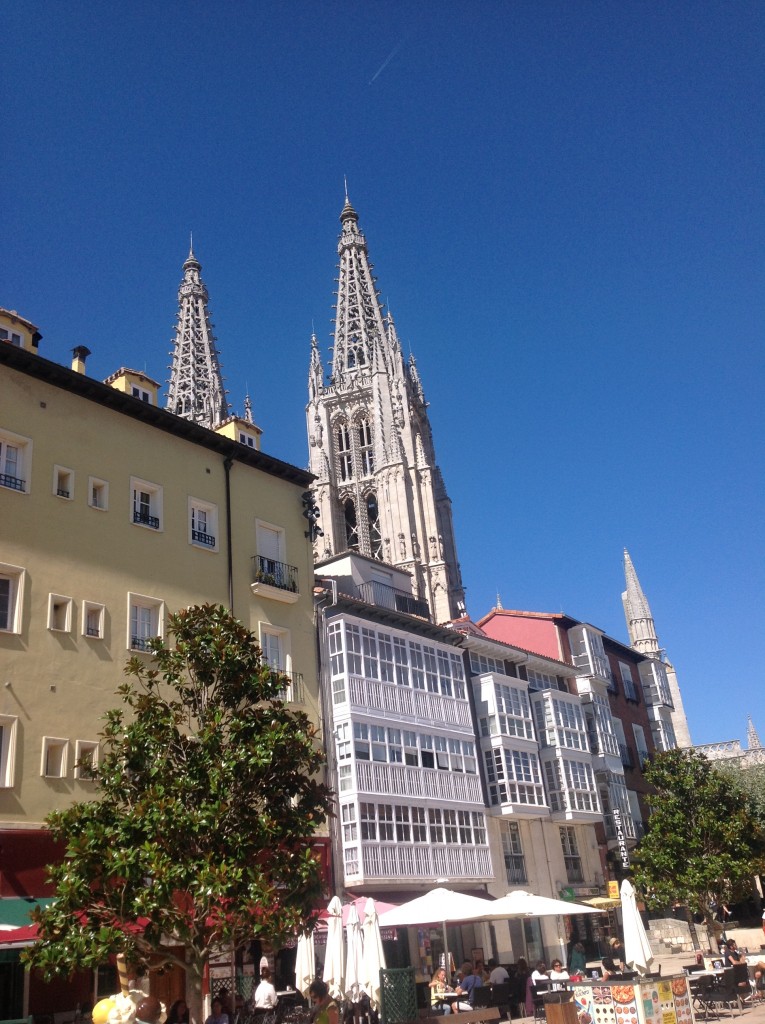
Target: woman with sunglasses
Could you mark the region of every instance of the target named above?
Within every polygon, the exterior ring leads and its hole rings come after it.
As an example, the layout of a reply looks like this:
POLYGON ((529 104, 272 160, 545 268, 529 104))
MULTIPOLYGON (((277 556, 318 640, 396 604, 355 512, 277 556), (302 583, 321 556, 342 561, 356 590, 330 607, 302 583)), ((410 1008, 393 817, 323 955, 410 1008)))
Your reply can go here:
POLYGON ((567 970, 563 967, 562 962, 558 959, 554 959, 551 964, 551 968, 548 973, 549 980, 554 983, 550 986, 554 991, 564 987, 560 984, 555 984, 569 980, 570 976, 567 970))

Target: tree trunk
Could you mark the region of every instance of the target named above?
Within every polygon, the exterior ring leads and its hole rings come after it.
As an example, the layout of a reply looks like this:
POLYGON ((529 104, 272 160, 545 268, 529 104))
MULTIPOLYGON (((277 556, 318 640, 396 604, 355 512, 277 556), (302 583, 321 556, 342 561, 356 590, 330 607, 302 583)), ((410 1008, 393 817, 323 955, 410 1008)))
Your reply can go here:
POLYGON ((203 981, 205 960, 195 957, 187 966, 187 1000, 190 1012, 190 1024, 203 1024, 204 1018, 203 995, 203 981))

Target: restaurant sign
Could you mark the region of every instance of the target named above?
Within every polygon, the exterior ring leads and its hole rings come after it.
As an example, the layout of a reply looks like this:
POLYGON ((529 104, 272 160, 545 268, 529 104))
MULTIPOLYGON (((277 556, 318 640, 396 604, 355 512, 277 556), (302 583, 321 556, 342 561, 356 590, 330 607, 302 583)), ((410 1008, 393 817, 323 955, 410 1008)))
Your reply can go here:
POLYGON ((619 808, 612 809, 612 816, 615 829, 617 843, 621 860, 622 867, 626 869, 630 868, 630 861, 626 838, 624 830, 621 812, 619 808))

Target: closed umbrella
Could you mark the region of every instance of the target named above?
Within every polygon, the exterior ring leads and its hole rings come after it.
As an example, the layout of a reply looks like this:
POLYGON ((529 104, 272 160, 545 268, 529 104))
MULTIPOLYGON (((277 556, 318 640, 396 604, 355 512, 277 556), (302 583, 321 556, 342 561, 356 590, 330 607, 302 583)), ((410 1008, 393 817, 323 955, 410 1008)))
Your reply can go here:
POLYGON ((369 898, 365 906, 363 968, 362 973, 361 986, 368 996, 373 1009, 379 1010, 381 985, 380 980, 380 971, 385 968, 385 957, 382 945, 379 922, 374 900, 369 898))
POLYGON ((352 1002, 358 1002, 361 994, 361 983, 363 952, 363 939, 361 925, 355 904, 350 904, 346 928, 347 942, 345 981, 345 995, 352 1002))
POLYGON ((625 951, 624 956, 626 965, 642 975, 646 974, 654 958, 652 950, 637 905, 635 891, 629 880, 625 879, 621 884, 620 890, 622 907, 622 919, 625 951))
POLYGON ((343 985, 344 975, 344 959, 342 913, 342 905, 338 897, 334 896, 328 905, 327 930, 327 936, 323 976, 323 980, 327 985, 330 995, 336 999, 341 998, 344 993, 343 985))
POLYGON ((301 933, 298 939, 295 970, 296 976, 296 987, 307 999, 309 987, 315 978, 315 954, 313 932, 307 935, 301 933))

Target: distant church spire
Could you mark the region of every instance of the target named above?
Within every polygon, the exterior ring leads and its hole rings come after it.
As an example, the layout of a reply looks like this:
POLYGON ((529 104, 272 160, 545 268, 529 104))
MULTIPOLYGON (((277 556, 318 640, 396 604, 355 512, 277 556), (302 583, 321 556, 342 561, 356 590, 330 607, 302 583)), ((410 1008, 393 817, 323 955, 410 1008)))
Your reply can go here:
POLYGON ((183 265, 183 279, 178 292, 179 308, 172 353, 171 373, 166 408, 177 415, 212 429, 230 414, 208 307, 208 292, 200 277, 201 266, 194 253, 192 239, 188 256, 183 265))
POLYGON ((624 569, 626 585, 626 591, 622 593, 622 599, 630 642, 633 649, 647 656, 661 661, 666 675, 673 706, 670 715, 672 726, 678 746, 685 748, 692 745, 687 721, 675 669, 660 646, 648 600, 642 589, 629 553, 625 547, 624 552, 624 569))
POLYGON ((427 602, 436 621, 444 622, 464 614, 464 594, 454 538, 450 504, 436 460, 423 390, 414 360, 405 360, 391 314, 384 315, 359 219, 346 190, 338 248, 339 264, 334 341, 329 377, 325 383, 317 339, 311 338, 307 419, 311 471, 316 477, 314 489, 324 536, 316 540, 315 553, 319 560, 351 549, 412 573, 415 595, 427 602))
POLYGON ((749 750, 758 749, 762 747, 759 737, 753 722, 751 716, 748 716, 747 731, 747 747, 749 750))

